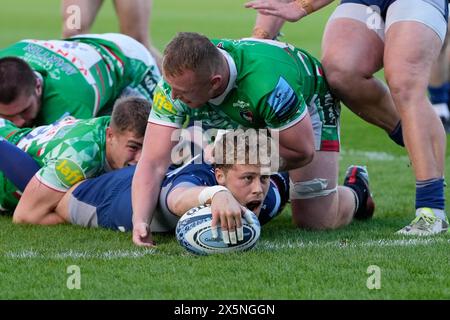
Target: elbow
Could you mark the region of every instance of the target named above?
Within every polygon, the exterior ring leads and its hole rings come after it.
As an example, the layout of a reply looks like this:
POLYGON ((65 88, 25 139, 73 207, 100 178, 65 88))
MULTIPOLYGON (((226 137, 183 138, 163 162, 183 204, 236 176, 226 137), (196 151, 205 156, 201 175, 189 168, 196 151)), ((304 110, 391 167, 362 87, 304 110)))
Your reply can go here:
POLYGON ((16 211, 14 213, 12 220, 13 223, 16 224, 25 224, 32 223, 29 220, 27 215, 21 213, 16 211))
POLYGON ((312 162, 313 158, 314 158, 315 150, 314 146, 310 146, 312 147, 305 148, 300 151, 297 151, 292 153, 287 157, 285 159, 287 163, 287 169, 291 170, 292 169, 300 168, 305 166, 312 162))

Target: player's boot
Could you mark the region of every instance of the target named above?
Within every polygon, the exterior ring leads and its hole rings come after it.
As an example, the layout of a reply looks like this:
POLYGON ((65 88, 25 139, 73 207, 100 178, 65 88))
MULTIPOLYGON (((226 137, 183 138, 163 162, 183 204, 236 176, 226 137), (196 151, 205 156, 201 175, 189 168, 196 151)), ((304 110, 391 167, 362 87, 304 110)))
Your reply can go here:
POLYGON ((437 217, 431 208, 418 208, 416 218, 407 226, 398 231, 397 230, 397 234, 419 236, 426 236, 449 232, 448 231, 449 222, 447 218, 443 220, 437 217))
POLYGON ((353 189, 357 195, 359 203, 358 209, 355 213, 354 217, 355 219, 364 220, 369 219, 373 216, 375 208, 375 204, 371 193, 369 187, 369 177, 367 169, 365 166, 352 165, 348 167, 346 173, 344 182, 344 186, 346 186, 353 189))

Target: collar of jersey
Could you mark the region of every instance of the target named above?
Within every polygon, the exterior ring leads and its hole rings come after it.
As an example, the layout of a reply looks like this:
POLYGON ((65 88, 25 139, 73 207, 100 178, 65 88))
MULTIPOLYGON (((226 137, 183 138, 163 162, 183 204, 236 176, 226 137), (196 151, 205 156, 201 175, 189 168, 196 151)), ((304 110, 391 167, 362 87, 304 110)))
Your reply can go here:
POLYGON ((227 87, 223 93, 219 96, 213 99, 209 99, 209 103, 217 106, 223 103, 223 102, 230 91, 235 87, 235 83, 237 76, 237 70, 236 65, 233 59, 229 53, 224 50, 219 48, 219 51, 223 54, 226 59, 228 63, 230 74, 229 82, 228 83, 227 87))

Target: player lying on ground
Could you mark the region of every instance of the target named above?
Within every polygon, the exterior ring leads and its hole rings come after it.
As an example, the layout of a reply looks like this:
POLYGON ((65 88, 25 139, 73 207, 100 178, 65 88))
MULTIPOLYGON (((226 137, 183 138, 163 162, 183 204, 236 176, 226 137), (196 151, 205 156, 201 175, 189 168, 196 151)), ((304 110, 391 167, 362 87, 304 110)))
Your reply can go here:
MULTIPOLYGON (((127 97, 117 101, 112 115, 88 120, 79 120, 71 118, 66 118, 52 125, 44 126, 33 129, 19 129, 7 120, 0 120, 0 135, 28 153, 39 165, 39 169, 27 185, 18 206, 16 207, 21 194, 15 185, 0 172, 0 178, 2 182, 0 192, 0 205, 3 211, 11 212, 15 210, 13 220, 20 223, 50 224, 59 222, 59 217, 55 215, 48 215, 49 210, 53 210, 66 191, 73 185, 82 180, 115 169, 130 165, 136 164, 140 156, 147 119, 150 109, 150 103, 140 98, 127 97)), ((1 161, 5 163, 10 157, 2 151, 1 161)))
MULTIPOLYGON (((348 186, 338 186, 339 134, 340 103, 332 96, 319 61, 306 52, 286 43, 253 39, 235 40, 220 39, 211 41, 202 35, 185 32, 177 35, 166 47, 163 60, 163 78, 156 89, 142 155, 133 178, 133 215, 134 227, 133 242, 138 245, 151 244, 151 230, 145 227, 150 224, 157 201, 157 195, 171 158, 172 134, 189 118, 200 121, 208 127, 222 129, 245 128, 266 129, 279 136, 281 171, 290 170, 289 174, 291 182, 290 192, 293 220, 296 226, 315 229, 334 229, 348 224, 354 216, 371 217, 374 207, 368 188, 367 173, 364 168, 354 167, 349 173, 348 186)), ((241 215, 235 215, 238 225, 241 215)))
MULTIPOLYGON (((172 166, 166 174, 159 198, 159 207, 152 222, 151 228, 155 232, 166 232, 174 230, 178 219, 191 208, 204 204, 209 204, 214 212, 220 217, 225 214, 244 213, 246 208, 252 210, 259 218, 261 224, 265 224, 280 213, 288 200, 289 192, 289 182, 287 173, 274 174, 270 176, 264 173, 260 164, 213 165, 205 163, 195 163, 195 159, 180 167, 172 166)), ((50 224, 67 222, 88 227, 100 227, 123 231, 131 231, 133 227, 132 220, 131 191, 131 182, 136 167, 131 166, 79 182, 70 188, 54 208, 47 206, 49 210, 46 215, 59 215, 59 220, 53 219, 50 224)), ((225 155, 230 145, 236 150, 235 157, 240 152, 244 152, 248 163, 249 146, 248 139, 243 147, 237 148, 237 139, 234 143, 223 148, 225 155)), ((27 167, 32 167, 34 160, 29 158, 27 154, 20 155, 20 151, 15 151, 18 161, 27 167)), ((229 242, 236 243, 236 234, 226 235, 224 239, 229 242)), ((9 169, 14 171, 14 161, 10 160, 9 169)), ((24 195, 19 203, 18 209, 24 199, 24 195)))
POLYGON ((118 97, 131 91, 134 95, 138 94, 151 102, 154 88, 161 76, 152 56, 143 45, 130 37, 120 34, 88 34, 64 40, 22 40, 5 49, 0 50, 0 117, 9 120, 19 127, 26 127, 53 123, 66 114, 78 118, 87 119, 100 115, 110 114, 114 102, 118 97))

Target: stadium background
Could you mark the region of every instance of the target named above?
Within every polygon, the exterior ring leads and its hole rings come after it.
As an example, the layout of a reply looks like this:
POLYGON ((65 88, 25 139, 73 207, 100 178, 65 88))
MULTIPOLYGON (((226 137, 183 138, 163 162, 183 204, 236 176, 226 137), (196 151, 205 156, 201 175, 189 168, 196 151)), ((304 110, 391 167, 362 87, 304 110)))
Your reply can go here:
MULTIPOLYGON (((296 229, 291 223, 289 207, 279 217, 264 228, 257 248, 247 253, 223 256, 197 257, 186 253, 171 235, 156 235, 157 249, 144 249, 133 246, 130 235, 104 230, 88 230, 69 225, 53 227, 14 226, 9 217, 0 217, 0 299, 450 299, 450 280, 448 269, 449 235, 426 238, 404 238, 393 233, 411 221, 414 214, 414 180, 406 152, 392 143, 382 131, 367 124, 343 108, 341 123, 342 147, 340 182, 347 166, 351 164, 363 164, 368 166, 374 197, 377 207, 374 219, 365 223, 355 222, 345 229, 323 232, 313 232, 296 229), (81 290, 67 288, 71 265, 79 266, 81 274, 81 290), (369 267, 374 265, 380 268, 380 289, 369 289, 374 274, 369 267)), ((154 0, 151 29, 153 43, 161 50, 178 31, 197 31, 212 37, 237 38, 249 36, 256 13, 243 8, 243 0, 216 1, 198 0, 154 0)), ((24 38, 56 39, 60 37, 61 27, 60 0, 2 0, 0 14, 0 48, 24 38)), ((306 18, 302 22, 285 26, 283 39, 320 56, 320 42, 326 20, 336 4, 333 4, 322 11, 306 18)), ((117 21, 111 1, 106 0, 92 29, 92 33, 118 32, 117 21)), ((449 176, 450 155, 447 151, 445 176, 449 176)), ((449 200, 450 190, 446 188, 446 199, 449 200)))

